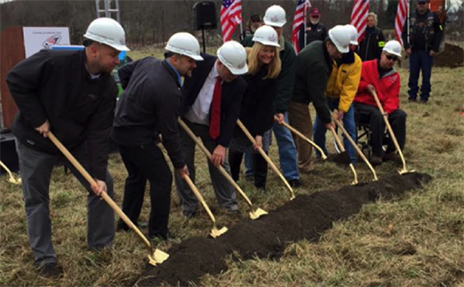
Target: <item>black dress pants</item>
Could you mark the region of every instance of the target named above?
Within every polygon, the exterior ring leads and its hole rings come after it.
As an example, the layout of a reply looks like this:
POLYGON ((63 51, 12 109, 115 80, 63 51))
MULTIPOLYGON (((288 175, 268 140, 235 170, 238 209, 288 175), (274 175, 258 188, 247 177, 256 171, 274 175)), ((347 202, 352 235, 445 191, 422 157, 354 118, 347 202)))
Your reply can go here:
MULTIPOLYGON (((383 117, 378 107, 364 104, 354 103, 355 117, 357 123, 365 123, 369 124, 372 133, 371 138, 371 143, 373 154, 379 157, 383 157, 383 150, 382 148, 383 144, 387 144, 387 148, 386 153, 394 152, 396 148, 390 136, 387 142, 384 143, 384 136, 386 125, 383 117)), ((400 149, 403 150, 405 145, 406 137, 406 119, 407 115, 402 109, 397 109, 388 115, 388 119, 399 145, 400 149)))
MULTIPOLYGON (((168 232, 168 224, 170 208, 170 203, 172 180, 172 174, 162 152, 154 142, 149 144, 137 146, 119 146, 121 156, 128 172, 128 176, 125 183, 122 210, 136 225, 142 209, 146 183, 148 179, 150 186, 150 195, 151 209, 149 219, 148 229, 149 237, 160 236, 166 236, 168 232)), ((117 227, 128 230, 128 226, 120 219, 117 227)))
MULTIPOLYGON (((267 161, 258 153, 253 153, 252 155, 254 175, 254 186, 260 189, 265 189, 267 176, 268 166, 267 161)), ((237 182, 239 178, 240 168, 243 156, 242 152, 235 151, 233 150, 229 150, 229 162, 231 170, 232 178, 237 182)))

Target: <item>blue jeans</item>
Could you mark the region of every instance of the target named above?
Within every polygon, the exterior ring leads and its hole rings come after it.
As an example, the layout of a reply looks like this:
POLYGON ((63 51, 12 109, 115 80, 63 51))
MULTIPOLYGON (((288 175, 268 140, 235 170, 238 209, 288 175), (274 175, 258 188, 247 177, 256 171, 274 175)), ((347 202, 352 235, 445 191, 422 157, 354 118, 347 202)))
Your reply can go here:
POLYGON ((416 100, 418 91, 419 91, 418 83, 420 71, 422 71, 422 80, 420 100, 427 102, 430 95, 431 89, 430 81, 433 62, 433 57, 429 55, 428 51, 422 50, 424 51, 413 51, 410 56, 409 61, 410 65, 409 70, 410 68, 409 82, 408 84, 409 88, 408 92, 410 100, 416 100))
MULTIPOLYGON (((299 179, 299 175, 297 157, 297 150, 290 131, 286 128, 278 123, 274 123, 273 128, 274 133, 278 147, 280 166, 284 176, 288 180, 294 180, 299 179)), ((250 177, 253 173, 252 166, 252 158, 251 154, 245 153, 245 168, 246 166, 245 175, 250 177)), ((285 115, 285 122, 288 123, 288 117, 286 112, 285 115)))
MULTIPOLYGON (((313 128, 314 136, 313 134, 314 142, 325 152, 323 153, 327 154, 326 143, 326 137, 325 137, 327 129, 326 128, 318 116, 316 116, 313 128)), ((356 126, 354 116, 354 112, 353 105, 351 105, 347 112, 343 116, 343 125, 345 129, 354 141, 356 142, 356 126)), ((347 138, 343 137, 343 144, 345 149, 348 153, 350 157, 352 163, 356 163, 356 153, 354 148, 347 138)), ((331 111, 338 108, 339 103, 339 99, 328 99, 328 105, 331 111)), ((321 156, 320 152, 316 148, 316 155, 319 159, 321 156)))

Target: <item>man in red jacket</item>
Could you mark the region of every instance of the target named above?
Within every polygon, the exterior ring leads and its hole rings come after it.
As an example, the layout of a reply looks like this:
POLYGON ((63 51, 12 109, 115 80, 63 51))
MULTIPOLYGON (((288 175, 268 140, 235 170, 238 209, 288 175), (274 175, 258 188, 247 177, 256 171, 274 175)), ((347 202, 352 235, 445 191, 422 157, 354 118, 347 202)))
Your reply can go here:
POLYGON ((384 154, 383 147, 383 137, 385 130, 385 122, 373 96, 374 91, 377 94, 383 109, 388 116, 388 120, 397 139, 400 148, 403 150, 405 144, 406 134, 406 120, 407 114, 399 108, 400 75, 393 67, 399 57, 401 57, 401 45, 397 40, 392 40, 387 43, 383 49, 380 60, 367 61, 363 63, 361 78, 357 93, 354 100, 354 106, 356 118, 358 123, 369 123, 372 132, 371 143, 373 154, 370 161, 374 165, 378 165, 387 160, 395 160, 399 159, 393 142, 390 139, 386 144, 389 146, 384 154))

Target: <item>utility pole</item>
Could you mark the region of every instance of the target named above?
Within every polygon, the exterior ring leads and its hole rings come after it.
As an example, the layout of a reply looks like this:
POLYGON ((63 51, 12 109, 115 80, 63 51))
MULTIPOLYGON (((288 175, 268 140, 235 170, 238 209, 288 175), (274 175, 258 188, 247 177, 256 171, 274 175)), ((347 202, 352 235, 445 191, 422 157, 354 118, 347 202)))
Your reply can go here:
POLYGON ((116 15, 116 20, 120 23, 119 1, 120 0, 95 0, 96 2, 96 10, 97 18, 101 17, 105 17, 112 18, 114 12, 116 15), (103 8, 102 6, 101 8, 102 4, 103 2, 103 8))

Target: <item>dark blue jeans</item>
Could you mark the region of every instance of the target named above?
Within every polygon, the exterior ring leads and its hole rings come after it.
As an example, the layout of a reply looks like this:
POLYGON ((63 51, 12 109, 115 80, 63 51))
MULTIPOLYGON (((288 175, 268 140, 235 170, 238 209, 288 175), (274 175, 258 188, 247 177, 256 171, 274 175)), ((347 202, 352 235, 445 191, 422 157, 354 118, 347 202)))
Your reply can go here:
MULTIPOLYGON (((326 132, 327 130, 322 122, 318 116, 316 116, 313 128, 313 138, 315 143, 327 154, 326 143, 326 132)), ((343 125, 345 129, 354 141, 356 141, 356 126, 354 116, 354 111, 352 104, 343 117, 343 125)), ((345 149, 348 153, 350 157, 352 163, 356 163, 356 151, 350 141, 343 135, 343 144, 345 149)), ((338 108, 339 102, 339 98, 335 99, 328 98, 328 105, 331 111, 338 108)), ((316 151, 316 156, 320 159, 321 155, 317 149, 316 151)))
POLYGON ((433 62, 433 57, 429 55, 428 51, 423 50, 421 51, 413 51, 410 56, 410 68, 409 84, 408 82, 409 90, 408 92, 410 100, 416 100, 419 89, 418 83, 420 71, 422 71, 422 80, 420 100, 427 102, 430 95, 431 89, 430 81, 433 62))

